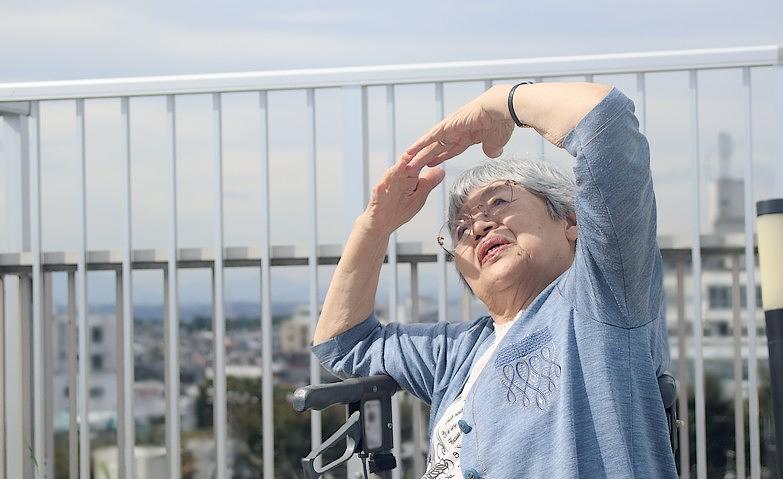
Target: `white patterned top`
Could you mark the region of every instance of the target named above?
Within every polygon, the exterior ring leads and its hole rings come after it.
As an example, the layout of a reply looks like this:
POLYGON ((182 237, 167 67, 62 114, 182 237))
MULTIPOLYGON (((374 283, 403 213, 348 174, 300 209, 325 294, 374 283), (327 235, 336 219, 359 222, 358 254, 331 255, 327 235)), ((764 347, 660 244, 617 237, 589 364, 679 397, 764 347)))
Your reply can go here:
POLYGON ((462 431, 458 424, 462 417, 465 398, 481 372, 489 361, 498 345, 509 329, 525 310, 521 310, 512 321, 495 326, 495 340, 472 367, 469 377, 461 393, 456 399, 445 411, 433 430, 429 460, 423 479, 440 479, 461 478, 462 474, 460 470, 460 453, 462 445, 462 431))

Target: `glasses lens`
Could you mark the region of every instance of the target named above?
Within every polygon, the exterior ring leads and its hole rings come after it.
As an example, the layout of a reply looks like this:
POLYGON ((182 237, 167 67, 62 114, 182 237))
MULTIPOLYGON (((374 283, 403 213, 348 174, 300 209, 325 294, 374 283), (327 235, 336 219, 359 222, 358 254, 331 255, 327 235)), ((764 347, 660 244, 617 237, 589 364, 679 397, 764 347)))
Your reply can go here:
POLYGON ((511 183, 507 182, 497 185, 496 187, 488 188, 486 194, 482 196, 480 205, 478 208, 486 215, 495 219, 513 200, 513 188, 511 183))
POLYGON ((490 185, 480 196, 478 203, 467 211, 463 211, 459 218, 450 227, 448 222, 444 223, 440 229, 437 239, 438 243, 449 253, 454 254, 455 250, 469 239, 473 223, 480 214, 495 221, 503 211, 514 199, 513 183, 509 180, 490 185))

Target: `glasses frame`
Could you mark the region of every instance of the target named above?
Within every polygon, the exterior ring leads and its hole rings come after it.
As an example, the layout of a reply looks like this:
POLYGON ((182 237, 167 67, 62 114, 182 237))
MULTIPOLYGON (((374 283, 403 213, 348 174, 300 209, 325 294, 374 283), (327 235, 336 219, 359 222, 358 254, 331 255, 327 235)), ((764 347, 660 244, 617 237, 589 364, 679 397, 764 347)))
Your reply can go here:
MULTIPOLYGON (((512 191, 511 200, 498 211, 490 215, 486 210, 487 205, 482 203, 478 204, 472 208, 465 214, 459 215, 457 219, 464 217, 470 218, 470 231, 472 236, 475 223, 475 219, 478 213, 488 218, 498 216, 496 215, 506 210, 510 204, 519 198, 513 194, 513 187, 521 184, 514 180, 506 179, 508 180, 499 180, 498 182, 503 181, 503 186, 508 186, 512 191)), ((457 247, 450 251, 445 245, 446 241, 445 236, 440 232, 446 231, 450 233, 449 221, 448 220, 439 228, 439 233, 436 237, 436 241, 441 248, 450 256, 454 258, 457 247)), ((488 187, 495 183, 494 182, 486 186, 488 187)))

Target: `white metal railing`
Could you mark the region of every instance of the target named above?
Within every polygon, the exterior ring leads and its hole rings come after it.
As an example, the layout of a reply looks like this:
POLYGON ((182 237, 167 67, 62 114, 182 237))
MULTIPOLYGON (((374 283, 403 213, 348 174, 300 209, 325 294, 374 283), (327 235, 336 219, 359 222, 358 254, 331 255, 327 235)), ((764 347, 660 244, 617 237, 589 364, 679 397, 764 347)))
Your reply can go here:
MULTIPOLYGON (((48 440, 45 354, 47 297, 45 277, 54 270, 68 271, 69 312, 77 321, 72 330, 80 359, 89 357, 87 329, 87 270, 94 268, 115 270, 118 302, 118 434, 120 477, 133 478, 133 334, 131 270, 154 267, 164 271, 165 327, 166 442, 169 477, 180 476, 179 454, 178 269, 189 267, 210 268, 213 272, 215 387, 214 418, 217 478, 226 476, 226 397, 224 307, 224 268, 247 264, 260 268, 261 282, 263 476, 274 477, 272 383, 271 268, 276 265, 308 264, 310 325, 318 320, 318 263, 336 261, 341 247, 320 244, 318 230, 316 114, 315 91, 325 88, 339 88, 342 95, 344 174, 346 180, 344 226, 349 227, 368 198, 368 86, 386 87, 388 164, 396 160, 396 86, 421 82, 434 85, 436 117, 444 116, 444 83, 481 80, 486 88, 495 80, 531 78, 539 81, 574 75, 592 81, 595 75, 628 74, 636 76, 637 112, 643 132, 646 128, 646 75, 653 72, 689 72, 693 212, 693 235, 688 257, 692 267, 693 295, 692 306, 697 474, 706 478, 706 446, 701 282, 703 245, 701 227, 699 121, 699 71, 717 69, 741 69, 743 76, 744 140, 753 144, 751 69, 773 67, 778 97, 777 124, 783 126, 783 72, 780 47, 758 47, 415 65, 104 80, 0 84, 0 112, 5 139, 1 157, 15 176, 5 184, 21 184, 21 195, 6 202, 10 217, 18 222, 21 250, 0 256, 0 333, 9 334, 5 278, 19 276, 19 299, 15 319, 32 318, 31 338, 26 338, 19 324, 12 324, 23 351, 29 346, 33 358, 22 362, 22 374, 32 378, 32 391, 19 382, 21 400, 2 414, 6 455, 0 458, 7 474, 50 476, 52 450, 48 440), (307 149, 309 236, 306 251, 272 246, 270 233, 268 92, 275 90, 304 90, 307 98, 307 133, 302 137, 307 149), (165 251, 135 250, 131 242, 131 97, 165 95, 169 170, 168 245, 165 251), (223 92, 255 92, 260 126, 257 156, 261 169, 261 227, 257 237, 260 248, 225 248, 223 206, 223 92), (76 103, 76 142, 80 164, 78 251, 63 253, 43 251, 41 240, 41 103, 52 100, 67 100, 76 103), (182 250, 177 237, 177 97, 195 93, 210 94, 213 143, 214 230, 216 242, 211 250, 182 250), (121 105, 123 243, 111 252, 89 251, 87 243, 87 211, 85 102, 97 98, 117 98, 121 105), (33 467, 21 445, 10 449, 9 436, 28 440, 39 465, 33 467), (16 413, 21 420, 5 421, 16 413)), ((761 477, 756 359, 757 355, 753 222, 753 152, 745 154, 745 259, 747 307, 750 461, 751 477, 761 477)), ((447 319, 447 263, 443 252, 425 246, 400 244, 394 234, 388 250, 388 264, 393 273, 389 288, 391 319, 398 318, 397 264, 411 263, 412 291, 418 287, 417 262, 437 263, 438 318, 447 319)), ((75 464, 79 463, 78 477, 90 477, 90 434, 88 421, 75 421, 88 415, 89 361, 76 361, 76 350, 69 354, 69 382, 77 392, 71 422, 71 477, 76 477, 75 464), (75 458, 77 429, 79 460, 75 458)), ((783 144, 779 144, 775 171, 778 191, 783 191, 783 144)), ((312 444, 320 443, 320 414, 312 414, 312 444)), ((446 209, 445 189, 441 185, 435 193, 438 212, 446 209)), ((318 364, 311 357, 310 380, 320 381, 318 364)), ((0 390, 8 394, 7 377, 0 376, 0 390)), ((685 316, 685 299, 680 295, 678 312, 685 316)), ((681 288, 685 270, 678 269, 681 288)), ((539 154, 544 152, 543 138, 538 144, 539 154)), ((9 364, 1 363, 4 376, 9 364)), ((394 442, 400 445, 398 428, 394 442)), ((687 450, 681 456, 687 466, 687 450)), ((420 445, 421 430, 415 430, 420 445)), ((424 466, 416 462, 417 473, 424 466)))

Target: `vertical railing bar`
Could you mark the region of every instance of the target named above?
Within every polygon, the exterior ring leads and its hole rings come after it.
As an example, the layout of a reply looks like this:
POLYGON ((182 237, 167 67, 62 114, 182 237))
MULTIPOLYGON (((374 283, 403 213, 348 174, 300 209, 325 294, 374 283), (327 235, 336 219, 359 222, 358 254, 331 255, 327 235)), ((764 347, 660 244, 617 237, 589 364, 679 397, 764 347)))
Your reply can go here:
POLYGON ((45 399, 44 403, 45 457, 44 475, 48 478, 54 477, 54 382, 53 378, 54 358, 54 346, 52 342, 52 329, 54 325, 54 309, 52 285, 52 273, 44 273, 43 296, 43 325, 42 337, 44 348, 44 391, 43 389, 45 399))
MULTIPOLYGON (((307 137, 308 185, 308 199, 310 214, 309 220, 310 226, 310 242, 308 251, 309 295, 309 301, 310 337, 313 337, 319 315, 318 251, 319 247, 318 232, 318 220, 317 167, 317 147, 315 90, 310 88, 306 91, 307 113, 307 126, 309 133, 307 137)), ((321 412, 313 410, 310 413, 311 437, 311 450, 318 448, 322 441, 321 412)), ((320 375, 320 364, 315 356, 310 354, 310 384, 319 384, 321 380, 320 375)), ((321 467, 321 456, 316 459, 316 467, 321 467)))
MULTIPOLYGON (((7 477, 6 472, 6 423, 5 419, 6 415, 5 407, 6 399, 5 390, 6 392, 5 381, 6 376, 5 371, 5 316, 5 277, 0 273, 0 477, 7 477)), ((0 128, 0 135, 2 130, 0 128)))
POLYGON ((44 372, 43 324, 43 274, 42 269, 40 183, 41 179, 40 162, 40 106, 38 101, 32 103, 30 116, 26 120, 28 121, 30 174, 29 204, 31 209, 30 228, 32 263, 31 277, 32 281, 32 348, 33 390, 33 456, 37 463, 34 474, 38 477, 43 477, 47 468, 46 459, 46 442, 44 396, 45 381, 44 372))
POLYGON ((79 250, 77 262, 77 273, 78 335, 78 394, 77 398, 79 415, 79 427, 80 479, 86 479, 90 478, 90 437, 88 413, 88 392, 89 358, 87 310, 88 306, 87 295, 87 271, 86 267, 87 249, 86 148, 84 99, 76 99, 77 135, 77 156, 80 160, 80 177, 79 250))
POLYGON ((701 252, 701 190, 699 124, 698 72, 690 69, 690 89, 691 111, 693 177, 692 197, 693 203, 692 223, 693 227, 692 246, 693 288, 694 340, 694 375, 697 475, 698 479, 706 479, 706 422, 704 388, 702 297, 702 289, 701 276, 702 271, 701 252))
POLYGON ((636 105, 636 115, 639 121, 639 130, 642 134, 646 134, 646 121, 647 117, 646 100, 646 83, 645 72, 637 72, 636 77, 637 100, 636 105))
MULTIPOLYGON (((369 196, 369 166, 368 101, 367 97, 368 87, 361 85, 347 85, 340 88, 342 96, 343 140, 343 173, 345 184, 351 186, 344 188, 343 223, 343 232, 347 237, 356 219, 365 209, 369 196)), ((360 466, 361 462, 357 459, 349 463, 349 470, 354 466, 360 466)))
POLYGON ((77 325, 76 276, 75 271, 67 271, 67 294, 68 298, 67 305, 67 355, 69 418, 69 437, 68 441, 69 447, 68 451, 69 463, 69 479, 77 479, 79 474, 79 467, 78 444, 79 438, 78 433, 77 374, 78 370, 77 357, 77 325))
POLYGON ((592 74, 585 74, 584 77, 584 81, 588 83, 593 83, 594 79, 594 75, 592 74))
POLYGON ((483 81, 483 86, 485 91, 489 89, 493 86, 493 80, 491 79, 487 79, 483 81))
POLYGON ((750 468, 751 478, 756 479, 761 476, 760 455, 761 450, 759 424, 757 336, 756 315, 756 292, 754 222, 755 218, 753 189, 754 185, 752 129, 752 95, 751 70, 746 66, 743 70, 743 103, 745 118, 745 141, 747 148, 744 164, 744 210, 745 254, 745 275, 747 327, 748 341, 748 388, 749 416, 750 468))
MULTIPOLYGON (((540 161, 543 160, 545 155, 546 141, 545 137, 542 135, 538 135, 537 150, 537 157, 536 159, 540 161)), ((533 82, 537 84, 544 82, 543 77, 533 77, 533 82)))
MULTIPOLYGON (((411 404, 412 410, 414 453, 413 461, 414 471, 414 477, 418 478, 423 476, 425 471, 424 454, 423 447, 429 448, 428 444, 424 443, 423 421, 422 406, 421 402, 411 396, 412 401, 411 404)), ((411 260, 410 267, 410 296, 411 306, 410 321, 414 323, 419 322, 419 283, 417 262, 411 260)))
POLYGON ((173 417, 175 412, 172 407, 169 392, 172 387, 175 380, 169 367, 173 359, 172 357, 173 353, 169 346, 171 339, 171 330, 170 326, 172 323, 170 311, 171 298, 170 293, 169 273, 168 264, 162 269, 163 277, 163 309, 164 349, 164 370, 165 400, 166 404, 165 409, 165 440, 167 452, 167 466, 172 477, 177 477, 181 474, 179 469, 174 469, 173 461, 175 460, 173 456, 178 455, 172 445, 173 442, 178 440, 179 436, 178 430, 172 430, 171 425, 175 423, 173 417))
POLYGON ((678 413, 683 422, 679 429, 679 447, 681 479, 690 479, 690 447, 688 399, 690 367, 687 355, 685 306, 685 261, 680 256, 676 256, 676 299, 677 321, 678 353, 678 378, 680 394, 678 394, 678 413))
MULTIPOLYGON (((21 415, 21 433, 19 442, 22 447, 21 467, 23 479, 34 478, 33 460, 32 456, 34 444, 33 433, 33 409, 32 404, 33 398, 32 379, 32 314, 31 310, 32 304, 32 278, 29 274, 23 273, 18 276, 18 314, 17 319, 19 334, 18 339, 19 349, 18 366, 22 382, 19 389, 21 399, 18 410, 21 415)), ((26 235, 29 239, 29 229, 26 235)))
POLYGON ((168 146, 169 178, 170 183, 169 194, 168 248, 167 263, 164 273, 165 305, 164 337, 165 359, 166 435, 166 443, 169 477, 173 478, 181 476, 180 456, 181 458, 179 403, 180 387, 178 296, 178 271, 177 267, 178 253, 177 172, 177 144, 176 99, 175 95, 167 95, 166 100, 166 111, 168 146))
POLYGON ((215 313, 213 320, 214 342, 214 388, 215 392, 214 409, 214 423, 216 443, 216 479, 222 479, 226 477, 226 394, 225 358, 224 281, 223 208, 223 186, 222 109, 220 93, 212 93, 212 112, 214 151, 213 150, 214 170, 215 212, 214 222, 215 234, 214 267, 214 282, 213 286, 215 313))
MULTIPOLYGON (((437 272, 438 294, 438 321, 445 321, 448 319, 447 306, 448 302, 447 291, 447 268, 445 251, 441 248, 437 248, 437 272)), ((442 222, 447 214, 447 201, 446 180, 444 179, 436 188, 437 209, 436 214, 438 215, 436 223, 442 222)), ((435 87, 436 115, 439 120, 444 118, 445 112, 444 86, 442 82, 436 82, 435 87)))
POLYGON ((121 286, 118 290, 118 298, 122 297, 122 304, 117 306, 121 311, 121 322, 118 327, 120 342, 118 349, 120 356, 120 365, 118 369, 119 401, 118 442, 121 442, 119 462, 120 478, 129 479, 135 477, 135 461, 134 457, 135 439, 135 426, 133 408, 134 365, 133 344, 132 265, 132 222, 131 175, 132 171, 131 160, 130 113, 129 98, 123 97, 121 101, 121 129, 123 152, 122 165, 123 185, 123 245, 121 269, 118 273, 118 280, 121 286))
POLYGON ((262 423, 263 433, 262 437, 263 449, 263 477, 268 478, 274 477, 274 437, 273 408, 272 345, 271 290, 271 275, 270 254, 271 250, 270 229, 269 164, 268 119, 268 95, 266 91, 260 91, 259 96, 260 130, 259 135, 261 203, 260 207, 261 215, 260 243, 261 269, 260 273, 262 354, 262 423))
MULTIPOLYGON (((390 234, 387 253, 387 265, 389 276, 389 322, 399 322, 398 307, 398 269, 397 246, 397 231, 390 234)), ((387 126, 387 167, 393 166, 397 162, 396 141, 396 121, 395 88, 393 84, 386 86, 387 126)), ((401 437, 400 395, 396 395, 392 397, 393 435, 393 453, 396 457, 400 457, 401 437)), ((401 468, 395 468, 392 472, 393 479, 399 479, 401 468)), ((367 117, 363 121, 368 122, 367 117)))
POLYGON ((732 324, 733 336, 734 392, 735 438, 736 479, 745 479, 745 445, 744 422, 743 368, 741 318, 740 293, 740 256, 734 253, 731 257, 731 264, 732 284, 731 288, 732 302, 732 324))
POLYGON ((125 479, 128 477, 126 471, 127 459, 124 452, 126 445, 125 435, 128 425, 125 421, 125 416, 124 412, 127 406, 125 401, 124 370, 123 363, 124 357, 122 331, 124 304, 122 277, 121 268, 115 271, 115 319, 116 323, 115 334, 115 340, 116 352, 118 359, 116 379, 117 395, 117 462, 118 467, 117 470, 118 478, 125 479))

